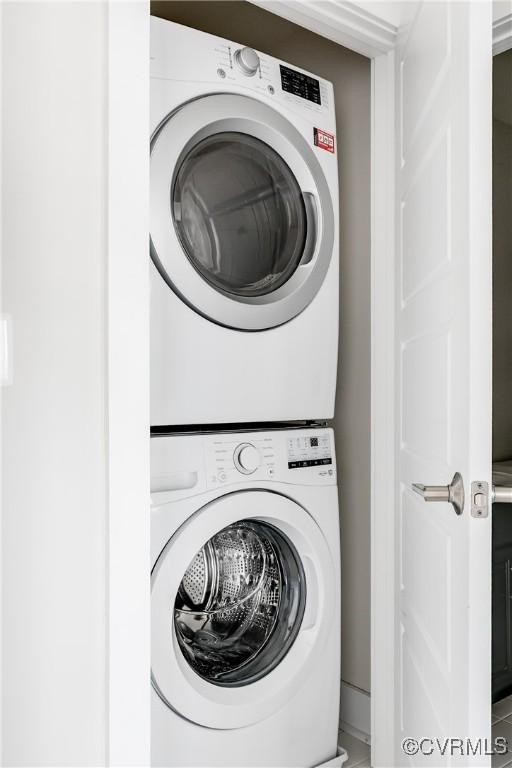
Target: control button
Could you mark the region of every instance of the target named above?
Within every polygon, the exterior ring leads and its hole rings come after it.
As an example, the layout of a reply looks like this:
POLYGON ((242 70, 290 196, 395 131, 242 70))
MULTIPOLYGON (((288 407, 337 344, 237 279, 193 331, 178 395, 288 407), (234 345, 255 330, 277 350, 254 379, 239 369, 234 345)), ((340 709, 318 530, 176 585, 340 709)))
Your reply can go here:
POLYGON ((260 62, 258 54, 253 49, 248 47, 241 48, 243 49, 238 49, 235 53, 234 58, 237 65, 244 74, 248 76, 254 76, 258 70, 260 62))
POLYGON ((251 443, 242 443, 236 448, 233 456, 235 467, 244 474, 253 474, 259 467, 261 462, 261 458, 258 450, 251 443))
POLYGON ((222 471, 218 473, 218 480, 222 482, 224 482, 227 480, 227 476, 226 472, 222 471))
POLYGON ((275 90, 273 85, 268 85, 267 89, 270 94, 274 96, 275 90))
POLYGON ((220 68, 218 68, 217 71, 217 75, 222 78, 224 78, 226 77, 226 73, 224 69, 220 68))
POLYGON ((271 477, 273 477, 275 473, 275 472, 274 468, 270 467, 268 469, 268 475, 271 477))

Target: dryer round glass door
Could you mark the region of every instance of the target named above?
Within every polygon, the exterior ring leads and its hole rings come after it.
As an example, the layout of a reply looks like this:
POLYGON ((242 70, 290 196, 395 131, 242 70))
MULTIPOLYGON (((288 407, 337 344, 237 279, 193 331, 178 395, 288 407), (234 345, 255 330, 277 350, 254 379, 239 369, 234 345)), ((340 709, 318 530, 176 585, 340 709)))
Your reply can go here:
POLYGON ((305 309, 321 287, 333 255, 335 224, 332 200, 326 178, 314 150, 295 126, 268 105, 246 96, 230 94, 214 94, 190 101, 169 115, 160 125, 152 137, 150 167, 151 256, 165 281, 192 309, 218 324, 245 330, 260 330, 284 324, 305 309))
POLYGON ((212 135, 191 148, 178 169, 172 193, 172 216, 184 252, 201 275, 215 288, 238 297, 265 295, 285 284, 298 266, 303 256, 307 229, 305 205, 296 179, 282 158, 268 145, 258 139, 243 133, 225 132, 212 135))
MULTIPOLYGON (((284 705, 324 665, 323 647, 333 631, 332 618, 338 598, 339 566, 334 564, 330 546, 322 530, 309 512, 286 496, 265 490, 229 492, 195 510, 170 536, 157 558, 151 574, 151 659, 153 687, 165 704, 188 720, 206 727, 226 729, 243 727, 262 720, 284 705)), ((173 520, 173 514, 161 508, 162 519, 173 520)))
POLYGON ((258 520, 243 520, 227 527, 211 538, 194 557, 183 576, 174 605, 175 629, 181 651, 193 670, 203 678, 217 685, 236 686, 254 682, 269 673, 284 657, 295 640, 304 612, 306 586, 304 572, 297 553, 289 540, 275 528, 258 520))

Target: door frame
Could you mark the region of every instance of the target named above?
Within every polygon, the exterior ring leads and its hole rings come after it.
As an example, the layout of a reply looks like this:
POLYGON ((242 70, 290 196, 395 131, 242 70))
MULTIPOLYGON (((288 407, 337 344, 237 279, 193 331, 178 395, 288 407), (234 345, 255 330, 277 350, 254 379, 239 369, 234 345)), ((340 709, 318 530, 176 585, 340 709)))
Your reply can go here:
MULTIPOLYGON (((147 244, 149 225, 149 156, 147 151, 149 122, 149 0, 108 0, 108 236, 108 483, 107 557, 108 561, 107 741, 107 765, 131 766, 150 765, 150 709, 149 474, 149 290, 147 244)), ((373 766, 395 765, 390 734, 394 733, 394 693, 395 473, 395 195, 395 48, 398 29, 396 3, 337 2, 313 3, 306 0, 250 0, 257 5, 371 59, 371 361, 372 371, 371 394, 371 598, 371 733, 373 766)), ((493 50, 495 54, 512 47, 512 13, 507 13, 509 3, 494 3, 493 50)))
POLYGON ((107 617, 106 658, 106 762, 108 766, 150 766, 150 573, 149 354, 149 271, 148 248, 149 216, 149 0, 108 0, 106 39, 108 54, 108 121, 106 133, 108 262, 107 267, 107 356, 107 492, 108 518, 106 522, 107 573, 106 594, 107 617))

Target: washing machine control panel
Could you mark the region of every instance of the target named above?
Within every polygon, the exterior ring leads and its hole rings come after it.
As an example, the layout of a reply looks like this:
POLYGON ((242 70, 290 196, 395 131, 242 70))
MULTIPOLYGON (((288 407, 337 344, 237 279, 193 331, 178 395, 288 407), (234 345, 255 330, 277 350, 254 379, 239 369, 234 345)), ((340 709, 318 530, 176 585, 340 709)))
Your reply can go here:
POLYGON ((276 472, 276 452, 273 438, 267 433, 261 434, 229 433, 225 435, 216 435, 205 439, 206 443, 208 486, 216 486, 232 482, 239 482, 255 478, 274 479, 276 472))
POLYGON ((261 466, 261 456, 259 450, 251 443, 242 443, 235 449, 233 458, 236 469, 243 474, 251 475, 261 466))
POLYGON ((334 442, 332 430, 323 428, 316 428, 266 432, 236 433, 218 434, 204 437, 206 459, 207 487, 214 487, 257 480, 297 483, 302 484, 332 484, 336 482, 336 472, 334 452, 334 442))
POLYGON ((305 435, 294 437, 289 437, 287 443, 287 465, 290 470, 295 469, 301 469, 311 467, 332 467, 333 459, 329 436, 328 432, 319 434, 305 435))

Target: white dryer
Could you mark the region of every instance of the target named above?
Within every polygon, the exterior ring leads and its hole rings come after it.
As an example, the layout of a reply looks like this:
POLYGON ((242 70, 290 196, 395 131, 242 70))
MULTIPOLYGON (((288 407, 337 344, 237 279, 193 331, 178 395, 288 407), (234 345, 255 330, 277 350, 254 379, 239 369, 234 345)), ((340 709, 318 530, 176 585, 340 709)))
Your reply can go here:
POLYGON ((340 561, 338 508, 333 433, 328 428, 156 436, 151 439, 152 505, 151 509, 152 701, 152 764, 158 766, 232 767, 261 766, 305 768, 321 765, 341 765, 347 754, 337 749, 340 676, 340 561))
POLYGON ((325 419, 333 416, 336 378, 338 329, 338 181, 333 90, 331 83, 249 48, 153 16, 151 20, 151 422, 152 426, 325 419))

